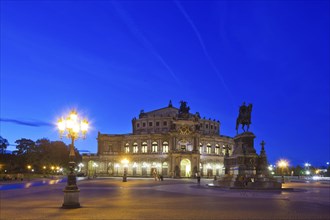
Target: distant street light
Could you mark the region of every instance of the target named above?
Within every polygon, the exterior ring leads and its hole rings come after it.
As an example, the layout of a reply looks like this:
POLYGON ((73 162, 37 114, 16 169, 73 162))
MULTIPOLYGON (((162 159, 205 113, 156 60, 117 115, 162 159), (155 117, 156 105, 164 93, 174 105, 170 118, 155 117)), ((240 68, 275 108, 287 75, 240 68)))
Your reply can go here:
POLYGON ((277 165, 278 165, 279 168, 280 166, 282 178, 282 183, 284 183, 284 169, 286 169, 289 165, 288 161, 287 161, 283 159, 279 161, 278 161, 277 165))
POLYGON ((28 180, 30 180, 31 176, 30 171, 32 167, 30 166, 32 165, 28 165, 27 167, 28 171, 28 180))
POLYGON ((305 163, 304 165, 306 168, 306 172, 305 173, 306 175, 310 175, 311 174, 310 169, 311 164, 309 163, 305 163))
POLYGON ((120 162, 123 164, 124 170, 123 178, 123 182, 127 182, 127 170, 129 161, 125 158, 126 159, 124 159, 120 162))
POLYGON ((88 122, 86 119, 80 120, 76 111, 72 110, 70 114, 66 119, 62 118, 58 120, 58 128, 60 133, 61 139, 64 134, 71 139, 72 142, 70 146, 69 160, 70 158, 69 166, 70 172, 68 175, 67 185, 64 190, 64 202, 62 206, 64 208, 80 208, 79 197, 79 193, 80 191, 76 183, 76 175, 74 171, 75 167, 75 161, 74 163, 75 156, 74 145, 74 141, 80 137, 85 138, 88 128, 88 122))
POLYGON ((93 177, 96 178, 96 169, 98 166, 98 164, 94 162, 92 166, 94 167, 94 173, 93 177))

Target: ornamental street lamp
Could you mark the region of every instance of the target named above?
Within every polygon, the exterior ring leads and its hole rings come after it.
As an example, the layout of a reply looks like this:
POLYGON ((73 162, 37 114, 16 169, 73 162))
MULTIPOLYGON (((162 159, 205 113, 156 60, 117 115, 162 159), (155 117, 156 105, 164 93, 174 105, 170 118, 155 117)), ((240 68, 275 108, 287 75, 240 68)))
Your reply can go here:
POLYGON ((69 162, 69 169, 70 171, 68 175, 67 185, 63 191, 64 193, 64 202, 62 206, 64 208, 80 208, 79 197, 79 193, 80 191, 76 183, 76 175, 74 171, 75 167, 75 161, 74 163, 75 156, 74 145, 74 141, 80 137, 85 138, 88 128, 88 122, 86 119, 80 120, 76 111, 74 109, 68 117, 59 119, 57 123, 61 139, 64 135, 71 139, 70 151, 69 156, 70 161, 69 162))
POLYGON ((283 160, 278 161, 277 165, 281 168, 282 179, 282 183, 284 183, 284 169, 286 169, 289 165, 288 161, 281 159, 283 160))

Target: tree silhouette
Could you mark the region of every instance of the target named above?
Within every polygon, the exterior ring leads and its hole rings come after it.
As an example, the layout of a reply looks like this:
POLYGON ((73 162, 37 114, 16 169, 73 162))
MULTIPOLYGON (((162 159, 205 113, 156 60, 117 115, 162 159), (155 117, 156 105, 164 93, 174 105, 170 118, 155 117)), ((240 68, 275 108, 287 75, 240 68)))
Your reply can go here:
POLYGON ((0 137, 0 149, 2 154, 4 154, 6 150, 9 145, 9 142, 6 140, 8 139, 6 139, 1 136, 0 137))

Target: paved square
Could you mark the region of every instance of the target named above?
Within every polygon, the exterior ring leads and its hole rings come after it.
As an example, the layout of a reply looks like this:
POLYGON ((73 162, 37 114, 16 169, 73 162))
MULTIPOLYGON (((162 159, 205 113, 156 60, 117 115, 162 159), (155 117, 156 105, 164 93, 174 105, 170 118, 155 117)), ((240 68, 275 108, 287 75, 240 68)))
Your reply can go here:
POLYGON ((60 183, 13 190, 1 190, 0 219, 85 219, 190 219, 318 219, 330 219, 330 184, 312 183, 285 183, 284 187, 291 187, 297 189, 293 191, 264 191, 230 190, 206 187, 205 184, 212 180, 202 180, 201 185, 197 185, 195 180, 185 179, 166 179, 162 182, 146 179, 129 178, 127 182, 122 182, 122 178, 99 178, 101 179, 85 180, 79 181, 81 209, 64 209, 60 208, 63 202, 63 189, 66 183, 60 183))

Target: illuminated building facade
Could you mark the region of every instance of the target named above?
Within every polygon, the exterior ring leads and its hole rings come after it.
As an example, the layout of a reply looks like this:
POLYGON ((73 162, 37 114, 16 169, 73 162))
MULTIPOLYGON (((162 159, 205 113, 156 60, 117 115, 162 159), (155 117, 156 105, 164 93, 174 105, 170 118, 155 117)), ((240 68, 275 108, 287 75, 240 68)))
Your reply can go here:
POLYGON ((218 175, 224 174, 224 156, 227 148, 230 155, 234 145, 233 138, 226 136, 220 135, 220 122, 215 120, 201 118, 198 112, 194 114, 189 113, 190 108, 182 100, 180 108, 173 107, 171 101, 167 107, 148 112, 141 111, 138 118, 133 118, 132 123, 132 134, 103 134, 99 132, 97 137, 98 145, 98 151, 97 155, 83 155, 84 172, 89 176, 121 176, 126 173, 129 176, 151 176, 156 173, 164 176, 177 178, 182 177, 190 177, 197 174, 210 177, 218 175))

